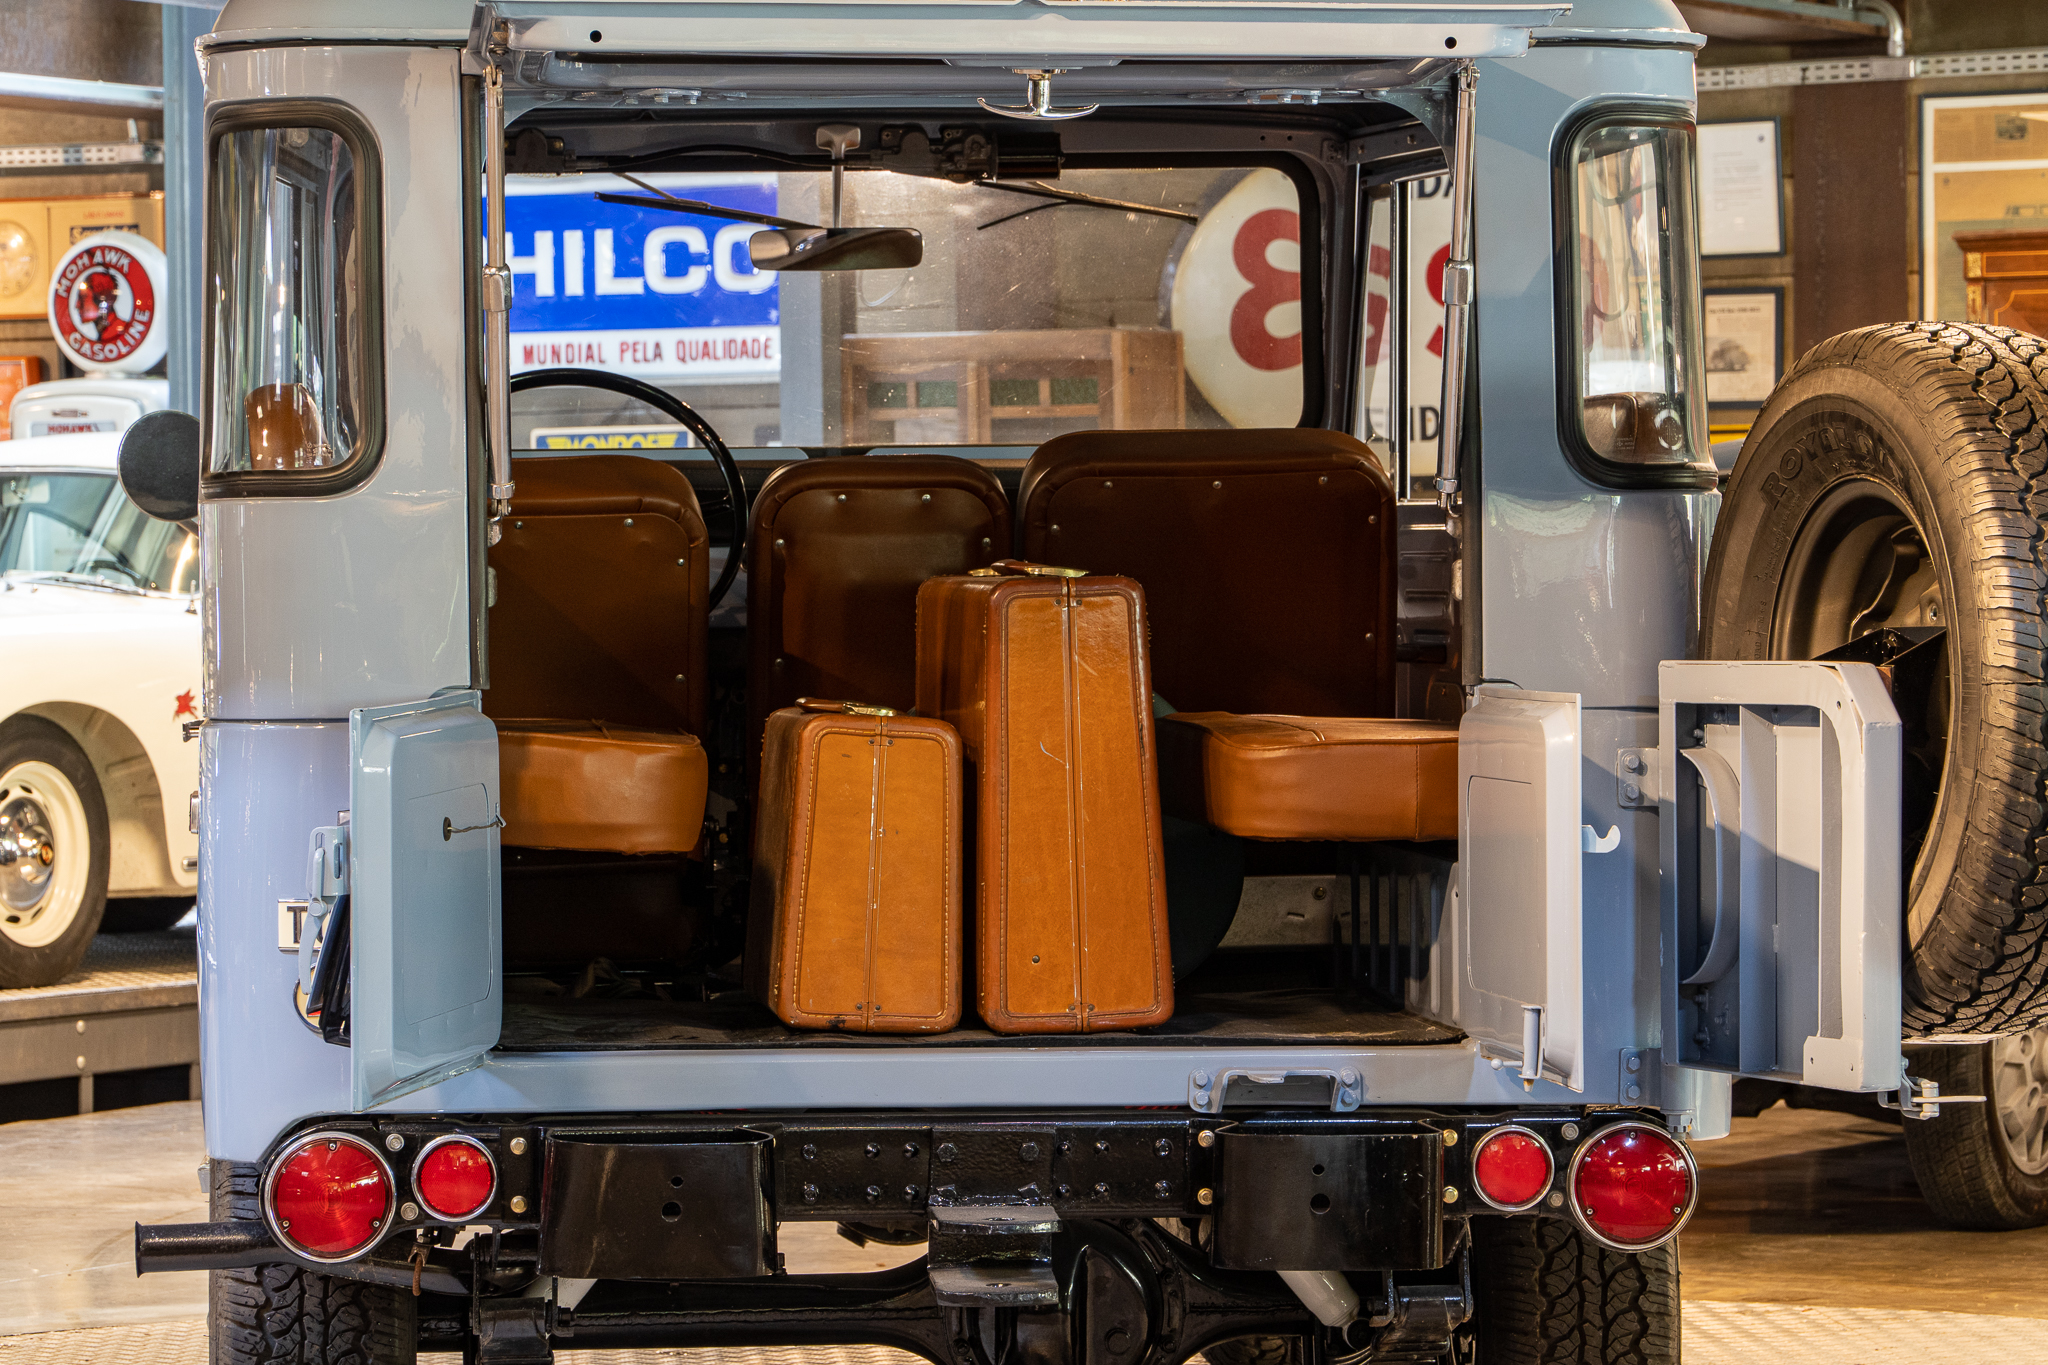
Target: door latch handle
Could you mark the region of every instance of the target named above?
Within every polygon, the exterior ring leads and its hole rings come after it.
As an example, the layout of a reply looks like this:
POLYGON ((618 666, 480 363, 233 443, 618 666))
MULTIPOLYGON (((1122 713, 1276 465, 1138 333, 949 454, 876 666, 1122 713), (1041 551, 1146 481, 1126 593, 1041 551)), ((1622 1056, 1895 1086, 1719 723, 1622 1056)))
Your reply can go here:
POLYGON ((451 840, 454 834, 503 828, 506 823, 501 815, 494 815, 492 819, 482 824, 458 827, 452 826, 452 817, 444 817, 442 835, 444 842, 451 840))

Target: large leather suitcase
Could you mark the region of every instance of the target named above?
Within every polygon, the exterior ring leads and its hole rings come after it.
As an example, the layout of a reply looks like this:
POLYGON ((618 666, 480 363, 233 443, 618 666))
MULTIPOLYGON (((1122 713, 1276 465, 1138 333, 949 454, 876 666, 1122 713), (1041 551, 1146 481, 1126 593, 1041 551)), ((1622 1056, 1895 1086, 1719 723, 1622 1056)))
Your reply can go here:
POLYGON ((1163 1023, 1174 1007, 1142 588, 1130 580, 1003 560, 992 569, 927 580, 918 598, 918 710, 957 726, 976 790, 976 999, 988 1027, 1008 1033, 1106 1031, 1163 1023))
POLYGON ((749 991, 791 1027, 889 1033, 941 1032, 956 1026, 961 1010, 962 757, 958 734, 944 722, 876 707, 804 699, 766 718, 745 967, 749 991))

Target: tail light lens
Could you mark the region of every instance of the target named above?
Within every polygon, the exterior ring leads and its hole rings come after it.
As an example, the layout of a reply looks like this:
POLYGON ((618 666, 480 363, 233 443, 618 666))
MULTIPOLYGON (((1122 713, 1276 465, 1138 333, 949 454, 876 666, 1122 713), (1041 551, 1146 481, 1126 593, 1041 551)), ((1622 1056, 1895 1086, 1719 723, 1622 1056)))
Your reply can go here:
POLYGON ((1624 1123, 1605 1128, 1586 1140, 1573 1157, 1568 1184, 1573 1214, 1585 1231, 1607 1246, 1626 1251, 1648 1250, 1677 1234, 1691 1212, 1697 1196, 1697 1169, 1689 1150, 1661 1129, 1642 1123, 1624 1123))
POLYGON ((1531 1131, 1514 1125, 1493 1129, 1480 1140, 1472 1155, 1473 1181, 1483 1199, 1494 1208, 1509 1211, 1525 1210, 1538 1202, 1550 1188, 1555 1166, 1547 1144, 1531 1131))
POLYGON ((434 1139, 424 1147, 413 1171, 414 1190, 422 1206, 435 1217, 445 1221, 458 1221, 479 1214, 490 1202, 495 1190, 496 1174, 493 1160, 486 1149, 474 1139, 458 1134, 434 1139))
POLYGON ((299 1141, 270 1167, 263 1190, 263 1204, 274 1234, 291 1251, 317 1261, 343 1261, 367 1251, 390 1222, 394 1190, 391 1175, 378 1151, 355 1136, 333 1132, 313 1134, 299 1141))

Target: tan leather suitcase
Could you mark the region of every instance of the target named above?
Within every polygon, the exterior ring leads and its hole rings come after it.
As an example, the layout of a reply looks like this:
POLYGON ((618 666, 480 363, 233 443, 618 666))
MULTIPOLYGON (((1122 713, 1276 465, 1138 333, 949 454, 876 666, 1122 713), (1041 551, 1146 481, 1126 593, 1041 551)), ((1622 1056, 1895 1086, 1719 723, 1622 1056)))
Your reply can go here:
POLYGON ((945 722, 847 703, 804 699, 766 718, 745 967, 748 989, 790 1027, 890 1033, 940 1032, 955 1027, 961 1012, 962 753, 957 732, 945 722))
POLYGON ((992 1030, 1011 1033, 1107 1031, 1163 1023, 1174 1010, 1142 588, 1131 580, 1004 560, 990 570, 927 580, 918 598, 918 710, 957 726, 976 789, 976 997, 981 1017, 992 1030))

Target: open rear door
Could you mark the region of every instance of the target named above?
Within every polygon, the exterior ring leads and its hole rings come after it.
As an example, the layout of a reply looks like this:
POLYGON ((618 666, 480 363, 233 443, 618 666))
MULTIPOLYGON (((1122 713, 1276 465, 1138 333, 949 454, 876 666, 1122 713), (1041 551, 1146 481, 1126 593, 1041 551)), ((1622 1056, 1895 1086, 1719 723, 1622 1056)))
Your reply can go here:
POLYGON ((480 713, 478 693, 466 690, 423 702, 355 710, 350 720, 353 759, 350 818, 353 1102, 359 1111, 476 1065, 498 1040, 502 1017, 500 929, 499 777, 496 726, 480 713))
POLYGON ((1461 721, 1459 737, 1460 851, 1453 1019, 1493 1055, 1518 1059, 1524 1079, 1546 1078, 1583 1091, 1583 1012, 1581 889, 1582 843, 1579 696, 1484 684, 1461 721))
POLYGON ((1663 908, 1665 1060, 1687 1066, 1858 1092, 1893 1091, 1901 1085, 1901 726, 1879 668, 1867 664, 1828 662, 1664 662, 1660 668, 1659 798, 1663 908))

